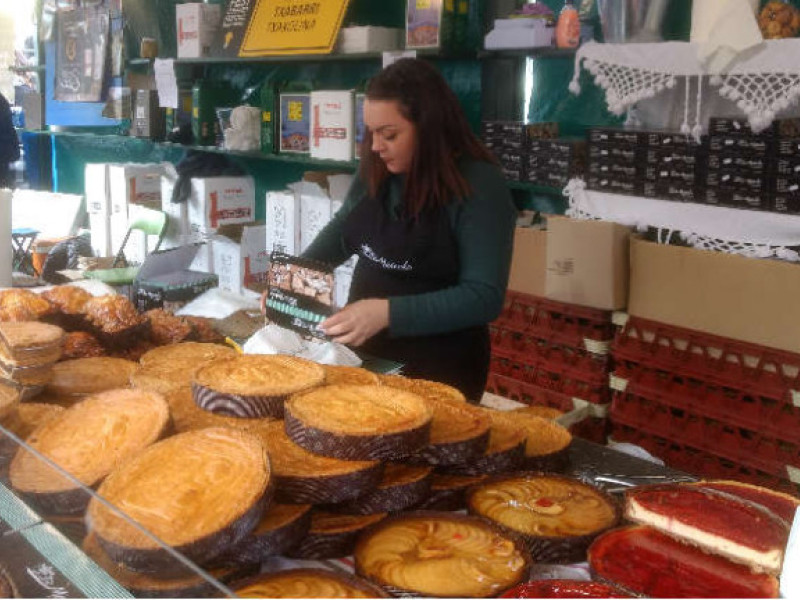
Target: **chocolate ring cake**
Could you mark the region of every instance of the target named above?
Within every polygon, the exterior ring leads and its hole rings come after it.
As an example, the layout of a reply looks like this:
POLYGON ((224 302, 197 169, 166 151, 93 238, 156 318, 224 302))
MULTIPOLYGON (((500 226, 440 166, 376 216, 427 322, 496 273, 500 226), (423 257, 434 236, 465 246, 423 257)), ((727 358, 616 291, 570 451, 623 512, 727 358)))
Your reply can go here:
POLYGON ((398 512, 417 505, 429 495, 431 483, 433 468, 428 466, 417 466, 394 463, 386 463, 383 477, 374 490, 365 493, 352 500, 327 507, 330 511, 345 514, 369 514, 398 512))
POLYGON ((311 515, 311 525, 308 533, 300 542, 285 554, 290 557, 306 560, 320 560, 344 557, 351 554, 359 536, 366 529, 387 517, 385 513, 366 515, 341 515, 317 509, 311 515))
POLYGON ((346 460, 392 460, 413 453, 428 443, 431 424, 431 412, 424 400, 415 394, 385 386, 340 386, 323 386, 325 387, 295 395, 286 402, 285 411, 286 432, 292 441, 314 453, 346 460))
POLYGON ((194 399, 197 405, 206 410, 227 416, 244 417, 269 417, 282 418, 286 399, 291 395, 317 387, 324 383, 325 371, 319 364, 300 358, 280 355, 241 355, 225 360, 216 360, 202 367, 196 372, 192 385, 194 399))
MULTIPOLYGON (((209 562, 246 538, 258 524, 270 499, 270 469, 266 451, 258 438, 248 432, 226 428, 209 428, 175 435, 151 446, 115 470, 100 486, 98 494, 154 535, 192 561, 209 562)), ((87 513, 88 523, 109 558, 132 570, 169 576, 175 560, 151 538, 101 502, 92 498, 87 513)))

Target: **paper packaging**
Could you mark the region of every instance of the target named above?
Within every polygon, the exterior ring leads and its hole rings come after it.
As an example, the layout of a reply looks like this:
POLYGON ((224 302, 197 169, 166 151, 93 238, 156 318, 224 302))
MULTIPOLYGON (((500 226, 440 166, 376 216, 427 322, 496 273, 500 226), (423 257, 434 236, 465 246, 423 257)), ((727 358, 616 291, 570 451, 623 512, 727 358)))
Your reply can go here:
POLYGON ((177 179, 177 172, 172 164, 168 164, 165 169, 165 173, 161 178, 161 209, 167 216, 167 224, 162 243, 162 250, 170 249, 184 244, 189 241, 190 233, 188 218, 188 201, 177 203, 172 203, 172 195, 177 179))
POLYGON ((177 58, 197 58, 209 56, 217 33, 220 27, 221 15, 221 6, 217 4, 195 3, 176 4, 177 46, 177 58))
POLYGON ((547 251, 547 267, 545 285, 545 296, 554 300, 606 310, 617 310, 625 308, 628 294, 629 258, 629 229, 616 223, 588 220, 578 220, 561 217, 553 217, 548 220, 547 251))
POLYGON ((354 160, 354 95, 352 91, 347 91, 317 91, 311 92, 311 129, 310 152, 312 158, 348 161, 354 160))
POLYGON ((779 260, 766 260, 676 246, 659 245, 634 238, 631 244, 631 286, 628 312, 632 315, 677 326, 793 352, 800 352, 800 306, 797 301, 800 293, 800 265, 779 260))
POLYGON ((266 226, 262 224, 254 225, 234 226, 220 231, 214 238, 212 247, 214 264, 213 271, 218 277, 220 289, 241 295, 245 289, 263 288, 266 283, 269 266, 269 255, 266 251, 266 226))
POLYGON ((274 251, 294 255, 299 253, 300 242, 299 238, 300 228, 300 204, 293 192, 289 191, 281 191, 277 192, 268 192, 266 196, 266 249, 269 254, 274 251))
POLYGON ((299 233, 300 253, 304 252, 319 233, 331 219, 332 213, 332 205, 330 195, 317 184, 302 180, 289 186, 299 200, 300 210, 299 233))
POLYGON ((528 227, 517 227, 515 232, 513 252, 508 286, 509 290, 537 296, 545 296, 545 285, 547 261, 547 231, 528 227))
POLYGON ((280 93, 279 100, 279 121, 280 125, 279 136, 279 152, 286 153, 298 153, 307 154, 309 150, 311 126, 311 93, 288 93, 280 93))
POLYGON ((347 303, 350 289, 355 268, 358 258, 357 256, 354 256, 334 270, 334 297, 333 299, 335 308, 343 308, 347 303))
POLYGON ((248 223, 254 221, 255 211, 255 187, 253 178, 248 176, 240 177, 225 177, 191 178, 191 194, 189 199, 188 216, 191 230, 202 235, 214 233, 219 226, 248 223))
POLYGON ((110 197, 110 209, 112 215, 121 214, 128 215, 128 205, 134 204, 142 205, 157 209, 161 209, 161 177, 164 172, 164 165, 159 163, 149 163, 145 164, 108 164, 108 185, 110 197))
POLYGON ((108 187, 108 163, 87 163, 85 166, 85 181, 84 188, 86 199, 86 204, 87 212, 91 215, 96 215, 103 214, 108 216, 111 210, 110 195, 108 187))

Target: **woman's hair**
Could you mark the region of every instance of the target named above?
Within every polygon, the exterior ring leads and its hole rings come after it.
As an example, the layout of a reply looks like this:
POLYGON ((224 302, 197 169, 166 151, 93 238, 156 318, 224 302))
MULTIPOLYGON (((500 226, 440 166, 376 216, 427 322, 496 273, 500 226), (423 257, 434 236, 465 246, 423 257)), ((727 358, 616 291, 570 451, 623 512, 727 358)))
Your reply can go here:
MULTIPOLYGON (((419 59, 403 58, 384 69, 369 82, 365 95, 369 100, 398 102, 401 114, 415 126, 416 131, 414 151, 409 170, 406 176, 404 195, 406 214, 415 217, 428 208, 442 207, 454 201, 460 201, 471 193, 470 186, 458 169, 458 159, 465 157, 496 163, 496 159, 480 142, 471 130, 456 96, 440 73, 428 62, 419 59)), ((389 172, 380 157, 372 151, 372 133, 366 130, 362 146, 360 171, 371 197, 376 197, 389 172)))

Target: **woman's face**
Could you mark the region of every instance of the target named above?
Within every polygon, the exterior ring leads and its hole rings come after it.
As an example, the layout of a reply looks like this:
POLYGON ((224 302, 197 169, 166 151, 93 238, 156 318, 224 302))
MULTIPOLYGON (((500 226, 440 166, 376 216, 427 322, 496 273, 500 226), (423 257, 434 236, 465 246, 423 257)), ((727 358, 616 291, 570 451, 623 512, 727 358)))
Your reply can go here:
POLYGON ((372 135, 372 151, 380 156, 389 171, 394 174, 408 173, 413 157, 416 138, 416 128, 414 124, 403 116, 398 101, 387 101, 364 99, 364 121, 365 125, 372 135))

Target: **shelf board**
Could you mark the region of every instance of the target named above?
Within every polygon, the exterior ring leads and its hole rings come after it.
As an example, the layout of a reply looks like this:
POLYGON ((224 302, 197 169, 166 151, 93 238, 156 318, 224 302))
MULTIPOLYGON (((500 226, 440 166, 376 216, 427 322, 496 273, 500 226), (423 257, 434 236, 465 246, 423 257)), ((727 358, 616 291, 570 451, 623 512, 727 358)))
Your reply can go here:
POLYGON ((555 195, 561 195, 564 189, 559 187, 546 186, 532 183, 507 180, 506 182, 509 188, 511 189, 527 191, 537 193, 541 193, 555 195))
POLYGON ((15 73, 42 72, 46 71, 45 70, 45 65, 30 65, 28 66, 9 66, 8 70, 15 73))
POLYGON ((237 64, 242 63, 247 64, 270 63, 303 62, 357 61, 364 60, 380 61, 383 53, 354 53, 352 54, 311 54, 289 55, 280 55, 257 57, 211 57, 189 58, 178 58, 174 59, 176 65, 237 64))
POLYGON ((577 49, 567 48, 558 48, 557 47, 541 47, 518 49, 510 49, 484 50, 478 54, 478 58, 574 58, 577 49))

